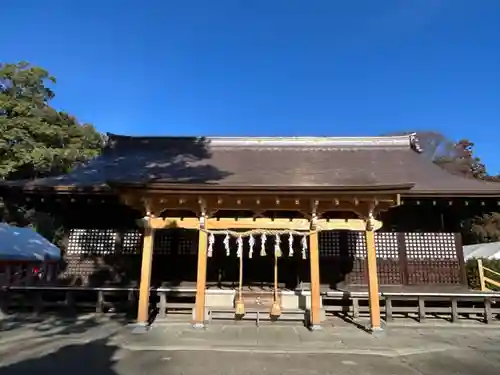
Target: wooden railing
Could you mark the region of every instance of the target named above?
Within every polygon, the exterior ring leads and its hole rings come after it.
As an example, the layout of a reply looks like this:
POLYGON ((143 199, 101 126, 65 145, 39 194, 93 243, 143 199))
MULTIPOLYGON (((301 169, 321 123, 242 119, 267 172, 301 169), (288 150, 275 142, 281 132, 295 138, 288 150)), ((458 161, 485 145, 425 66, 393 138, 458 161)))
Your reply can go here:
POLYGON ((493 279, 489 277, 485 276, 485 272, 487 272, 492 275, 494 275, 500 278, 500 273, 499 273, 484 266, 482 260, 478 258, 477 262, 478 266, 479 279, 480 283, 481 291, 488 291, 490 290, 487 284, 489 284, 493 285, 500 289, 500 281, 493 279))
MULTIPOLYGON (((138 288, 132 287, 76 287, 54 286, 8 286, 0 289, 0 318, 12 312, 27 312, 38 315, 44 312, 57 310, 61 312, 72 313, 92 312, 101 313, 111 312, 135 314, 137 310, 138 288)), ((157 309, 158 317, 163 318, 169 313, 182 311, 190 313, 194 304, 195 288, 161 287, 159 288, 151 288, 151 307, 157 309)))
MULTIPOLYGON (((16 286, 8 288, 0 288, 0 319, 19 312, 25 312, 36 315, 56 310, 63 312, 78 313, 88 312, 107 313, 129 312, 131 318, 135 320, 138 288, 106 287, 99 288, 77 287, 56 287, 42 286, 30 287, 16 286)), ((456 322, 471 319, 477 320, 478 318, 486 323, 498 322, 500 317, 500 292, 487 292, 471 291, 464 293, 429 293, 407 292, 380 293, 381 310, 385 313, 385 320, 389 325, 397 316, 412 317, 421 322, 433 317, 448 317, 451 322, 456 322)), ((151 308, 156 308, 158 317, 169 319, 170 314, 181 313, 190 315, 194 304, 195 288, 167 288, 151 288, 151 308)), ((368 292, 352 292, 330 291, 322 294, 323 304, 325 312, 337 315, 346 316, 356 319, 369 314, 368 292)), ((295 310, 288 313, 300 312, 295 310)), ((235 314, 228 314, 233 318, 235 314)))
MULTIPOLYGON (((500 293, 483 293, 471 291, 467 293, 436 293, 414 292, 388 292, 380 293, 381 310, 385 312, 385 323, 393 322, 395 316, 413 317, 421 323, 430 317, 448 317, 451 322, 457 322, 463 319, 475 319, 479 318, 485 323, 490 323, 500 318, 500 293)), ((333 291, 324 293, 323 298, 324 309, 328 313, 339 314, 357 319, 363 315, 369 316, 368 292, 347 292, 333 291)))

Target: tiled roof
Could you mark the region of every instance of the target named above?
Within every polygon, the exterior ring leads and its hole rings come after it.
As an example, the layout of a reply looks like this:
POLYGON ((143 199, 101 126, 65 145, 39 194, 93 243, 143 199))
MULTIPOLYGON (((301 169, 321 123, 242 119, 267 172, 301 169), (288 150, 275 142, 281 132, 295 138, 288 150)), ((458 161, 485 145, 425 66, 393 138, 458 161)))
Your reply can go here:
POLYGON ((410 193, 418 194, 465 195, 500 195, 500 184, 464 178, 450 174, 423 157, 414 136, 364 137, 343 137, 251 138, 137 137, 109 135, 108 146, 102 156, 66 175, 27 182, 23 187, 30 188, 65 186, 79 188, 106 186, 110 183, 137 183, 160 182, 168 184, 207 184, 224 187, 277 187, 340 188, 344 186, 361 187, 365 186, 414 184, 410 193))

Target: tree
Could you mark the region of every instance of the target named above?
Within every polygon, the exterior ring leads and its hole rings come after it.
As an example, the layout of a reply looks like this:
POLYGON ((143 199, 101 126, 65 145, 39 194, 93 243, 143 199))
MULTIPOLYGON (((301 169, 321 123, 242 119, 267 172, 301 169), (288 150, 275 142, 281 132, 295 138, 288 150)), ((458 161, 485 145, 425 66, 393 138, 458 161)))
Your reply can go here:
POLYGON ((422 150, 423 157, 434 163, 452 174, 468 178, 486 179, 492 181, 498 181, 498 177, 490 176, 487 173, 486 168, 479 158, 474 155, 474 143, 465 139, 455 142, 449 139, 439 132, 431 131, 418 131, 416 132, 402 132, 392 134, 394 135, 407 135, 416 133, 419 144, 422 150))
POLYGON ((103 138, 91 124, 81 124, 72 116, 67 113, 56 110, 49 105, 55 95, 50 86, 57 81, 45 69, 33 66, 25 62, 15 64, 0 64, 0 179, 29 179, 63 173, 99 154, 103 145, 103 138))
POLYGON ((495 242, 500 241, 500 212, 490 212, 492 213, 487 213, 473 219, 470 224, 470 234, 474 243, 482 243, 495 242))
MULTIPOLYGON (((0 180, 31 179, 65 173, 76 166, 98 155, 104 144, 104 137, 90 124, 80 124, 75 117, 55 109, 49 105, 55 95, 51 88, 57 81, 44 69, 24 62, 13 64, 0 64, 0 180)), ((12 224, 24 226, 29 224, 53 241, 58 226, 57 220, 49 215, 18 205, 0 202, 0 218, 12 224)))
POLYGON ((451 173, 468 178, 485 179, 487 175, 485 166, 478 157, 474 156, 473 152, 474 144, 468 140, 464 139, 458 141, 448 153, 439 157, 434 160, 435 163, 451 173))

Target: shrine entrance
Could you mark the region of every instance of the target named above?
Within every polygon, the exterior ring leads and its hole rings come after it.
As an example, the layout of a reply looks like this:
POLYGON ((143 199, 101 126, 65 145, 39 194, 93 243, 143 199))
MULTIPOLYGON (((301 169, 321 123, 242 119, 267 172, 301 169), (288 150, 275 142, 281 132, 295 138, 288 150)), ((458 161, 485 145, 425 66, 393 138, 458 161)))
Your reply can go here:
POLYGON ((271 314, 277 317, 281 314, 281 307, 298 308, 298 302, 291 301, 298 298, 291 294, 289 300, 283 298, 282 292, 286 291, 293 292, 301 285, 301 269, 310 267, 308 260, 308 236, 310 231, 270 230, 262 230, 256 229, 247 231, 219 230, 207 230, 208 235, 207 262, 207 283, 206 304, 207 308, 215 307, 235 308, 235 316, 244 315, 245 308, 256 309, 270 309, 271 314))
POLYGON ((324 318, 320 287, 319 233, 323 231, 342 230, 363 231, 365 235, 370 305, 371 324, 374 329, 380 328, 380 312, 376 263, 374 231, 379 229, 383 223, 375 219, 375 213, 399 203, 399 194, 389 188, 386 192, 379 186, 376 191, 370 191, 354 196, 345 192, 339 193, 336 199, 333 192, 314 192, 319 198, 311 197, 310 192, 296 192, 292 196, 282 190, 272 193, 268 191, 222 192, 177 192, 169 191, 167 186, 146 190, 132 186, 123 186, 118 189, 125 203, 145 213, 144 219, 137 221, 144 229, 138 315, 137 321, 141 326, 147 324, 151 279, 153 246, 156 230, 177 228, 188 230, 197 230, 196 302, 193 312, 193 324, 195 328, 203 327, 210 318, 212 312, 222 308, 236 318, 241 317, 251 310, 268 311, 271 317, 279 317, 284 312, 300 309, 307 318, 306 323, 313 329, 318 328, 324 318), (329 218, 329 211, 354 211, 358 218, 329 218), (191 215, 172 216, 190 210, 191 215), (306 289, 299 287, 307 283, 306 289))

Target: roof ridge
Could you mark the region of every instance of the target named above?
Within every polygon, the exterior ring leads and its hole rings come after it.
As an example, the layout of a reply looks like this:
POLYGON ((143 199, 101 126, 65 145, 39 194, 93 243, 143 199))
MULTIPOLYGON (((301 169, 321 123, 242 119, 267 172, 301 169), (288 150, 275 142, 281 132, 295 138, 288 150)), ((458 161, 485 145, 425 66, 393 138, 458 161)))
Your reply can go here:
POLYGON ((406 147, 411 148, 418 152, 422 151, 419 145, 415 134, 384 136, 299 136, 270 137, 268 136, 262 137, 257 136, 223 137, 214 137, 208 136, 204 137, 188 136, 133 136, 119 135, 108 133, 108 141, 123 139, 129 142, 140 141, 168 141, 194 139, 205 139, 213 147, 240 147, 244 146, 249 147, 306 147, 308 146, 321 147, 406 147))
POLYGON ((411 141, 409 136, 390 136, 368 137, 326 137, 302 136, 300 137, 209 137, 206 139, 210 141, 211 146, 226 146, 269 147, 302 147, 306 146, 321 147, 371 147, 375 146, 382 147, 411 147, 411 141))

